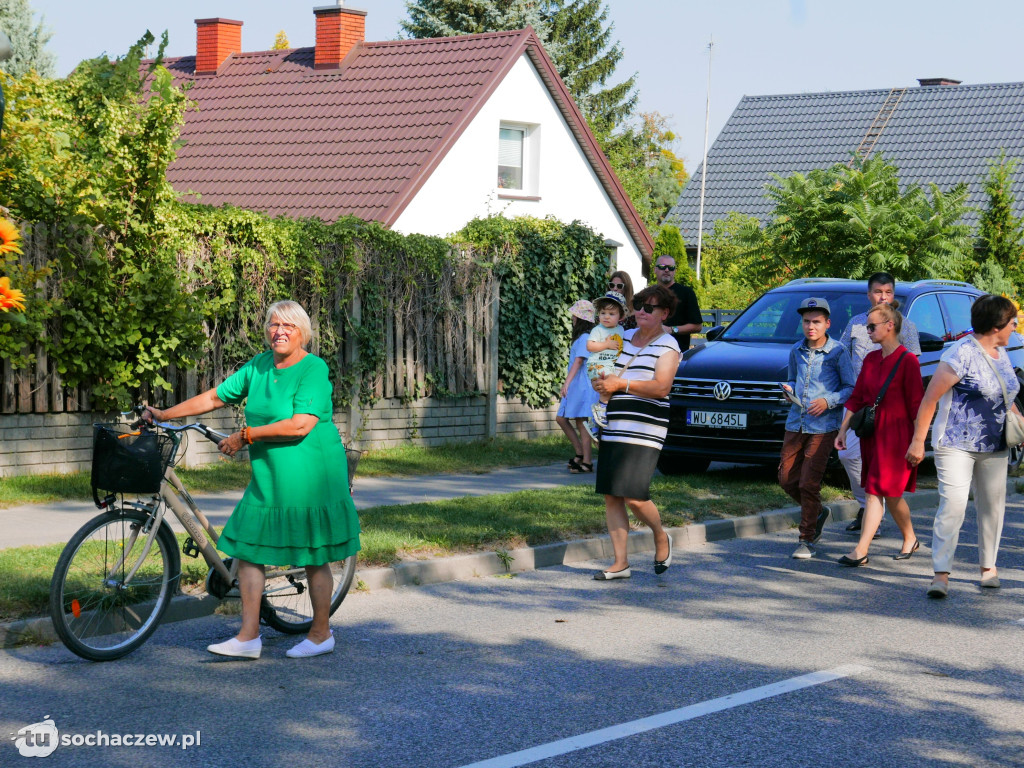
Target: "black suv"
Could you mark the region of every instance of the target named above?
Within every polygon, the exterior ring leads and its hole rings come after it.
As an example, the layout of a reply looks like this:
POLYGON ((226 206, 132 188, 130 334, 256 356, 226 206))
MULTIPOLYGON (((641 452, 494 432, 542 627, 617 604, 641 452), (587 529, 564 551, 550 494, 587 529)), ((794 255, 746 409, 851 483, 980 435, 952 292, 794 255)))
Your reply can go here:
MULTIPOLYGON (((668 433, 658 466, 665 475, 704 471, 712 460, 775 465, 779 459, 789 408, 777 384, 786 380, 789 350, 802 336, 801 316, 796 311, 802 299, 813 296, 826 298, 831 308, 830 336, 838 340, 850 319, 869 309, 866 281, 805 277, 765 293, 726 327, 716 326, 706 333, 707 342, 684 352, 670 393, 671 411, 668 433)), ((971 330, 970 307, 983 292, 968 283, 927 279, 911 283, 897 283, 894 291, 902 312, 914 322, 920 334, 922 371, 926 385, 945 348, 971 330)), ((1008 352, 1024 391, 1024 340, 1016 333, 1011 336, 1008 352)), ((1022 398, 1019 394, 1017 401, 1023 412, 1022 398)))

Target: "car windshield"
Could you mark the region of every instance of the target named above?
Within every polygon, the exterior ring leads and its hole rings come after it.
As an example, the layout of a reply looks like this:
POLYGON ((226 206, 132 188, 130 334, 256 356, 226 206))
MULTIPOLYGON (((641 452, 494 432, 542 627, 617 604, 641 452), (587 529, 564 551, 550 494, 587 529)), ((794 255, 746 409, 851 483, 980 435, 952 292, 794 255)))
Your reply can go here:
POLYGON ((803 337, 801 318, 797 311, 802 300, 811 296, 824 298, 829 302, 831 325, 828 332, 833 339, 838 339, 852 317, 869 309, 866 293, 841 292, 827 289, 822 286, 808 286, 807 292, 782 291, 766 293, 732 322, 719 338, 724 340, 786 343, 790 344, 803 337))

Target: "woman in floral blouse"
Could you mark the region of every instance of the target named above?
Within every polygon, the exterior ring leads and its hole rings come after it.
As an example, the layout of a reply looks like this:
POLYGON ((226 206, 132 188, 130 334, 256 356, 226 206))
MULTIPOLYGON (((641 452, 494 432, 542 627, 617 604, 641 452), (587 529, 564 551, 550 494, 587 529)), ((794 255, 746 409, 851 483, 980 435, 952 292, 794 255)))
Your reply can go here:
POLYGON ((932 556, 935 575, 927 595, 943 599, 948 593, 949 576, 973 478, 977 513, 981 587, 999 588, 996 560, 1003 524, 1007 471, 1006 416, 1020 387, 1004 348, 1016 326, 1018 312, 1011 301, 1001 296, 987 295, 975 300, 971 313, 973 331, 944 353, 926 392, 917 415, 914 438, 907 453, 907 461, 916 466, 924 458, 924 441, 933 416, 937 413, 931 436, 938 478, 940 502, 933 525, 932 556))

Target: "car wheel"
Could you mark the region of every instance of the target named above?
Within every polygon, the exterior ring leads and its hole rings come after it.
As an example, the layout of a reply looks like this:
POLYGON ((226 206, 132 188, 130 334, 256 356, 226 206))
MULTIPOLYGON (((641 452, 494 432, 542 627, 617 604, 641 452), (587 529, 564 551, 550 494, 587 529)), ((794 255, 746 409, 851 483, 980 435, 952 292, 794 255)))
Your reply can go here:
POLYGON ((697 474, 705 472, 709 468, 710 460, 706 459, 662 453, 659 458, 658 464, 658 468, 661 473, 665 475, 674 475, 697 474))

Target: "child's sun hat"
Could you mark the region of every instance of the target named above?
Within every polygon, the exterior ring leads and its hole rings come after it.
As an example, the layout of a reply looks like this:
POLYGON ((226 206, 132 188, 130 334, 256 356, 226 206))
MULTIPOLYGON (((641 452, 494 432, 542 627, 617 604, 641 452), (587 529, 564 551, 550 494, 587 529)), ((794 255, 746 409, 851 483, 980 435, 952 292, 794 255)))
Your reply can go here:
POLYGON ((570 307, 569 311, 571 315, 580 319, 590 322, 595 322, 595 310, 592 302, 585 299, 581 299, 576 302, 570 307))

